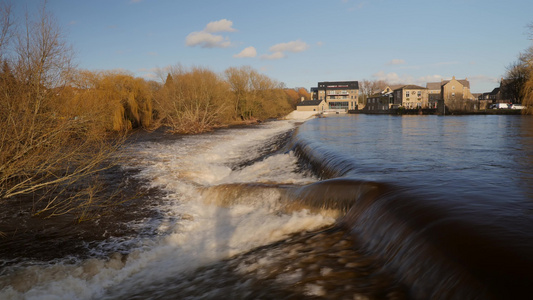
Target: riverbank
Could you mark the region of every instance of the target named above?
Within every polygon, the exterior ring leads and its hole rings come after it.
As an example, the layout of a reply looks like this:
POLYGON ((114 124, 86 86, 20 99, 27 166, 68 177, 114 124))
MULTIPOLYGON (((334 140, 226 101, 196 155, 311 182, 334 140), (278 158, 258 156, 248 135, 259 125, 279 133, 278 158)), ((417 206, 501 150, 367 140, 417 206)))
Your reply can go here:
MULTIPOLYGON (((45 216, 34 216, 34 209, 39 198, 38 194, 18 196, 3 205, 0 214, 0 267, 19 263, 28 260, 47 261, 69 256, 84 257, 90 255, 92 250, 90 246, 107 239, 119 239, 123 237, 147 233, 138 232, 136 228, 127 225, 127 223, 148 218, 157 219, 159 214, 157 206, 165 195, 164 191, 145 182, 139 178, 140 169, 132 168, 126 168, 119 165, 96 174, 102 183, 100 197, 114 197, 116 204, 112 204, 106 207, 93 207, 89 217, 80 222, 77 210, 49 218, 45 216), (46 247, 34 241, 46 241, 46 247)), ((135 143, 160 143, 171 144, 188 137, 211 134, 207 132, 191 135, 170 133, 167 127, 160 127, 152 131, 148 131, 140 129, 132 131, 125 143, 125 147, 135 147, 135 143)), ((253 122, 242 122, 215 129, 209 132, 214 132, 227 129, 252 128, 258 126, 264 122, 255 121, 253 122)), ((293 111, 284 119, 304 121, 316 115, 306 112, 301 112, 293 111)), ((129 150, 122 154, 127 156, 129 150)))

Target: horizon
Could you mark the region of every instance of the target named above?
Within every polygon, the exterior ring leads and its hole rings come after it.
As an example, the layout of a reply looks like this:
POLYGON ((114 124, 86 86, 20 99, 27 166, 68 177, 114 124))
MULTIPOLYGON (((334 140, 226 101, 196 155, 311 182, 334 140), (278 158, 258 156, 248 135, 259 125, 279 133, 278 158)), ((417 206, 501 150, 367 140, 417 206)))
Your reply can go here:
MULTIPOLYGON (((533 8, 533 2, 522 0, 501 1, 459 0, 430 3, 417 0, 397 2, 390 0, 339 0, 247 1, 241 0, 222 3, 214 0, 190 1, 149 0, 91 1, 48 0, 46 8, 55 18, 75 52, 76 61, 80 68, 91 70, 126 70, 141 78, 157 80, 156 70, 180 64, 186 67, 201 66, 219 73, 230 67, 249 66, 291 88, 303 87, 309 90, 321 81, 343 81, 384 80, 391 84, 414 84, 426 87, 426 82, 469 78, 472 93, 489 92, 498 87, 507 67, 518 59, 518 55, 531 45, 527 25, 533 22, 530 12, 533 8)), ((42 1, 22 0, 13 2, 16 20, 23 21, 26 8, 32 21, 42 1)))

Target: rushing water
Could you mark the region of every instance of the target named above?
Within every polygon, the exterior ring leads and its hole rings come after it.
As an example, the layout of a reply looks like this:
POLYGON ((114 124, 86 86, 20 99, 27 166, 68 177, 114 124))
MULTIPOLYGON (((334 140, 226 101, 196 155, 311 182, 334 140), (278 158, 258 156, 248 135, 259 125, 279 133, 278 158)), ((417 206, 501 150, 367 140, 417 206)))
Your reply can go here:
MULTIPOLYGON (((532 293, 533 270, 533 118, 521 116, 391 116, 348 115, 313 119, 301 124, 291 121, 269 122, 255 127, 221 130, 214 133, 170 139, 162 134, 141 138, 130 146, 130 158, 119 174, 128 174, 137 185, 159 190, 142 205, 130 205, 131 214, 115 214, 114 223, 130 228, 119 236, 105 232, 92 240, 80 242, 85 250, 63 255, 29 255, 24 258, 0 257, 0 299, 313 299, 497 299, 530 298, 532 293), (135 219, 133 211, 150 210, 135 219)), ((38 240, 33 247, 45 250, 52 241, 38 240)))

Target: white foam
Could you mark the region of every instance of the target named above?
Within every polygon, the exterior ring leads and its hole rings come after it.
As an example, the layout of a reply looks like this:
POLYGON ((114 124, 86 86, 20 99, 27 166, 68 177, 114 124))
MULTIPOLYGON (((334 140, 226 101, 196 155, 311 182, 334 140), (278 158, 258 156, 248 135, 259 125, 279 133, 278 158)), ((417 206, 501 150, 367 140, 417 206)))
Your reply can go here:
POLYGON ((224 183, 258 182, 279 183, 308 183, 317 179, 297 172, 297 159, 293 153, 278 154, 237 170, 233 170, 229 167, 240 160, 252 159, 260 155, 262 142, 292 129, 295 124, 289 121, 279 121, 252 128, 226 130, 211 134, 187 137, 174 143, 145 143, 132 146, 133 165, 142 170, 139 176, 146 182, 164 189, 168 192, 165 204, 158 208, 165 215, 165 219, 154 224, 148 223, 144 226, 157 226, 153 229, 160 234, 155 237, 134 242, 139 247, 126 257, 116 255, 106 259, 91 259, 73 263, 61 262, 53 264, 23 267, 18 271, 0 278, 0 299, 91 299, 105 297, 106 290, 112 290, 115 297, 121 290, 130 291, 156 280, 166 278, 273 242, 295 232, 314 229, 331 224, 334 220, 328 217, 314 214, 304 210, 286 214, 275 211, 274 203, 280 195, 274 191, 262 193, 259 201, 229 206, 219 206, 205 203, 202 192, 205 188, 224 183))

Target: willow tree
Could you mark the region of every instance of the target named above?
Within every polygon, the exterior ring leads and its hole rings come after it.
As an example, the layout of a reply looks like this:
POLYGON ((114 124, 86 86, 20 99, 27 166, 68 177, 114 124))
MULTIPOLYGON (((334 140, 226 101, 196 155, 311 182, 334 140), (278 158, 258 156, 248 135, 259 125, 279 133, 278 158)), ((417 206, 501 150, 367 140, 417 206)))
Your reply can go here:
POLYGON ((207 68, 195 67, 188 69, 181 66, 176 66, 171 69, 163 87, 159 91, 156 98, 157 109, 164 125, 168 126, 172 132, 181 133, 197 133, 210 130, 217 126, 228 122, 228 109, 227 100, 229 96, 229 88, 227 83, 217 74, 207 68))
MULTIPOLYGON (((526 51, 519 56, 522 68, 525 74, 525 78, 524 83, 521 90, 522 104, 526 107, 523 111, 524 114, 533 114, 533 46, 530 46, 526 51)), ((533 40, 533 21, 528 25, 529 31, 529 37, 532 42, 533 40)))
POLYGON ((288 113, 293 109, 290 98, 284 90, 284 85, 255 70, 248 66, 238 68, 232 67, 227 69, 225 72, 226 79, 230 87, 232 94, 231 100, 234 117, 244 119, 264 119, 268 118, 279 117, 288 113))
POLYGON ((522 103, 526 108, 522 111, 526 114, 533 114, 533 46, 529 48, 528 53, 530 54, 524 64, 526 72, 528 74, 526 82, 524 84, 522 91, 522 103))

